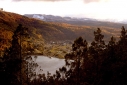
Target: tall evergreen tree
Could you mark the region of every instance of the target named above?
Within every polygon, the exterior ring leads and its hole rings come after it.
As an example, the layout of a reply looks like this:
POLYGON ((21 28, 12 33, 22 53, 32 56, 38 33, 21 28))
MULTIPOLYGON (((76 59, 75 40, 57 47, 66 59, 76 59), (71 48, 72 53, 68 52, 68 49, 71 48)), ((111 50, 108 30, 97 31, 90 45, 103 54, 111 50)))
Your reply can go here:
POLYGON ((28 56, 28 54, 32 54, 33 48, 31 48, 31 44, 30 44, 31 42, 30 37, 28 33, 28 28, 24 27, 20 24, 19 25, 14 32, 14 34, 12 38, 12 45, 9 49, 8 48, 4 54, 2 61, 3 62, 0 62, 1 67, 0 70, 1 74, 2 72, 2 76, 4 76, 4 78, 0 77, 3 81, 8 81, 3 83, 3 84, 8 85, 28 85, 33 84, 30 82, 36 81, 36 68, 38 67, 37 62, 36 64, 31 56, 28 56), (30 80, 33 79, 33 81, 30 80))
POLYGON ((73 45, 72 46, 72 53, 68 54, 65 56, 66 62, 66 64, 70 66, 70 68, 68 72, 66 72, 66 78, 67 76, 69 83, 68 81, 69 84, 73 83, 74 80, 75 82, 75 84, 78 85, 80 82, 81 84, 81 80, 83 83, 82 79, 83 81, 82 76, 84 76, 80 74, 83 72, 84 67, 84 63, 83 62, 88 59, 87 50, 87 44, 86 40, 83 40, 82 37, 79 37, 79 38, 75 40, 73 45), (73 60, 71 63, 70 60, 73 59, 73 60))
POLYGON ((21 79, 20 75, 21 77, 20 73, 22 60, 21 59, 21 47, 19 41, 19 34, 22 28, 22 27, 23 26, 19 25, 14 33, 13 37, 11 38, 13 38, 12 42, 12 46, 4 53, 4 57, 3 58, 5 59, 3 59, 5 66, 4 64, 5 77, 7 82, 6 83, 5 81, 6 85, 8 84, 9 85, 18 85, 16 84, 20 85, 21 81, 21 79))

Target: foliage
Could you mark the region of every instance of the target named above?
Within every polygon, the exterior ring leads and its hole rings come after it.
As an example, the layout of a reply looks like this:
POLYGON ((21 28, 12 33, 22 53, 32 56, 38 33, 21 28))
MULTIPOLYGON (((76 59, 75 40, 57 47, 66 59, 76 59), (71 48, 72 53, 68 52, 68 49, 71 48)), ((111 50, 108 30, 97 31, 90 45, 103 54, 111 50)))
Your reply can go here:
POLYGON ((14 33, 12 41, 12 45, 9 49, 5 49, 7 50, 5 51, 3 57, 1 58, 0 65, 1 66, 0 69, 0 80, 3 80, 0 82, 4 85, 25 85, 29 83, 31 79, 35 77, 35 70, 38 65, 31 59, 33 58, 29 56, 25 56, 28 55, 28 52, 31 52, 31 49, 29 49, 29 46, 24 46, 24 42, 27 42, 27 44, 30 43, 26 41, 29 41, 28 28, 23 27, 20 23, 19 25, 15 31, 14 32, 14 33))
POLYGON ((8 48, 12 45, 10 43, 12 39, 12 35, 13 33, 11 31, 5 30, 2 28, 0 28, 1 29, 0 32, 0 57, 2 57, 3 53, 5 49, 6 48, 8 48))
POLYGON ((126 46, 127 38, 127 32, 123 26, 122 28, 121 35, 119 41, 115 41, 117 40, 113 37, 110 38, 112 39, 108 42, 110 43, 105 44, 104 39, 104 35, 101 34, 101 31, 99 27, 96 32, 95 30, 94 33, 94 41, 90 44, 92 45, 88 45, 87 41, 80 37, 75 40, 73 46, 72 44, 72 49, 71 53, 66 54, 65 58, 66 64, 67 65, 59 69, 59 71, 56 71, 56 74, 52 76, 48 74, 47 75, 46 81, 42 76, 41 80, 38 85, 62 85, 60 84, 65 85, 125 85, 127 84, 126 80, 127 78, 127 68, 126 70, 127 62, 127 44, 126 46))
POLYGON ((127 84, 126 80, 127 78, 126 71, 127 73, 126 67, 127 63, 125 62, 127 58, 126 59, 127 53, 126 45, 125 43, 127 42, 126 39, 127 36, 126 31, 124 27, 122 27, 122 29, 120 39, 118 42, 116 42, 114 37, 111 37, 111 39, 107 45, 105 43, 103 39, 104 36, 101 33, 101 31, 98 27, 97 31, 94 32, 95 39, 88 48, 87 45, 88 44, 83 44, 85 46, 83 46, 84 48, 87 47, 84 52, 79 49, 80 48, 81 48, 83 41, 83 40, 81 37, 76 40, 73 45, 72 48, 74 48, 71 54, 65 56, 67 62, 69 58, 71 58, 76 57, 74 61, 68 65, 72 65, 71 66, 70 70, 72 70, 72 72, 68 79, 66 80, 72 81, 71 83, 69 82, 68 81, 69 85, 71 84, 76 85, 74 84, 83 85, 81 84, 86 85, 123 85, 127 84), (73 81, 77 82, 77 84, 75 83, 73 83, 73 81), (73 64, 74 62, 75 66, 73 66, 73 64), (82 53, 83 55, 83 56, 81 55, 82 53), (78 41, 78 45, 77 43, 78 41), (78 56, 77 54, 78 52, 78 56), (85 59, 82 59, 83 58, 85 59))
MULTIPOLYGON (((2 32, 2 36, 0 33, 0 38, 4 35, 5 37, 1 40, 0 41, 0 50, 2 50, 2 52, 0 52, 1 56, 2 56, 5 49, 10 47, 11 46, 12 36, 14 32, 17 29, 15 29, 20 22, 23 26, 29 28, 29 32, 28 32, 30 37, 29 42, 30 47, 31 51, 33 48, 33 54, 41 54, 45 53, 44 51, 44 47, 43 47, 45 42, 56 41, 54 42, 69 40, 73 41, 76 37, 81 36, 87 40, 89 44, 94 38, 92 32, 96 30, 96 27, 92 26, 80 26, 72 25, 64 23, 50 22, 46 22, 39 20, 31 18, 30 18, 13 13, 10 12, 0 11, 0 31, 2 32), (2 42, 6 42, 7 43, 2 43, 2 42), (9 35, 6 35, 7 34, 9 35), (37 49, 34 49, 35 48, 37 49)), ((107 42, 110 36, 118 37, 119 35, 119 29, 112 28, 107 26, 107 27, 101 26, 102 32, 105 36, 106 43, 107 42)), ((50 51, 52 52, 51 55, 54 54, 57 56, 63 57, 58 53, 54 53, 54 51, 50 51)), ((24 40, 24 45, 22 46, 26 46, 27 44, 24 40)), ((64 56, 65 53, 62 52, 64 56)))
POLYGON ((70 52, 71 48, 71 44, 62 42, 63 43, 58 43, 50 44, 52 43, 46 44, 45 44, 44 48, 43 55, 48 56, 50 56, 60 58, 64 58, 65 55, 69 52, 70 52))
MULTIPOLYGON (((29 19, 26 17, 21 16, 16 14, 8 13, 2 11, 0 14, 3 17, 0 17, 0 26, 6 30, 11 31, 15 29, 16 24, 20 22, 27 27, 31 27, 30 28, 29 32, 26 31, 27 28, 21 26, 20 24, 14 32, 14 34, 12 37, 12 44, 10 48, 6 50, 5 51, 4 55, 0 60, 0 79, 2 84, 7 85, 36 85, 34 84, 43 85, 126 85, 127 83, 127 67, 126 69, 127 63, 127 44, 126 46, 127 40, 127 32, 123 26, 120 34, 120 38, 117 42, 115 38, 116 37, 111 37, 110 41, 107 44, 104 40, 104 35, 102 35, 103 31, 99 28, 98 27, 97 31, 91 30, 89 31, 94 31, 94 34, 93 41, 89 46, 88 42, 81 37, 77 38, 72 45, 72 51, 69 53, 65 55, 66 66, 62 67, 52 76, 48 71, 47 76, 43 74, 36 75, 35 69, 37 68, 37 64, 36 63, 32 61, 31 57, 25 57, 25 56, 28 52, 31 53, 35 53, 33 52, 36 46, 32 45, 32 40, 36 40, 36 38, 42 38, 41 34, 43 34, 43 36, 49 36, 45 38, 45 41, 49 37, 53 35, 54 36, 48 39, 54 38, 54 40, 57 39, 64 39, 67 37, 63 34, 65 33, 66 35, 70 35, 70 33, 78 34, 77 32, 79 28, 80 28, 80 31, 85 32, 86 29, 82 28, 83 29, 82 31, 80 27, 74 28, 70 30, 71 26, 70 28, 67 27, 68 25, 63 26, 59 25, 59 26, 54 24, 48 23, 41 21, 33 19, 29 19), (32 38, 26 37, 28 33, 30 33, 31 32, 30 36, 35 36, 32 38), (57 36, 59 35, 63 35, 61 37, 57 36), (12 17, 8 18, 4 16, 12 17), (9 23, 9 20, 11 20, 11 23, 9 23), (14 17, 15 14, 16 20, 14 17), (23 41, 21 44, 21 40, 23 41), (12 30, 10 29, 13 28, 12 30), (28 42, 26 41, 29 40, 28 42)), ((9 37, 6 36, 7 39, 10 39, 11 34, 10 32, 9 37)), ((74 36, 70 36, 68 39, 74 38, 74 36)), ((5 34, 4 35, 8 32, 4 30, 5 34)), ((92 34, 87 34, 90 35, 92 34)), ((3 40, 5 39, 0 39, 3 40)))

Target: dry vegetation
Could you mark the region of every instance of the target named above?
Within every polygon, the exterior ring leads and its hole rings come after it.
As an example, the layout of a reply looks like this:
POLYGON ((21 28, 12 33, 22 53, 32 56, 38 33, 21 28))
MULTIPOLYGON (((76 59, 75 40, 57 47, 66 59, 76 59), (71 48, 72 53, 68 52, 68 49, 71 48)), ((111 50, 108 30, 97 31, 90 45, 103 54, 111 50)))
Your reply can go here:
MULTIPOLYGON (((50 22, 46 22, 32 18, 29 18, 18 14, 2 11, 0 11, 0 31, 2 31, 3 32, 1 36, 4 35, 6 36, 2 40, 7 39, 7 43, 3 44, 1 44, 4 49, 10 46, 12 37, 14 31, 18 25, 18 24, 22 24, 23 26, 28 28, 29 30, 29 34, 31 38, 31 42, 38 43, 38 44, 40 43, 42 45, 38 47, 34 46, 33 47, 37 53, 43 53, 43 49, 44 50, 42 46, 44 42, 48 42, 53 41, 57 42, 58 41, 62 41, 69 40, 74 41, 77 37, 81 36, 89 42, 90 42, 94 39, 93 34, 93 32, 99 27, 95 26, 88 26, 82 25, 82 26, 66 24, 67 23, 50 22), (4 31, 1 30, 5 29, 4 30, 4 31), (5 35, 8 34, 8 36, 5 35)), ((108 27, 101 26, 102 32, 104 34, 105 38, 106 41, 110 39, 111 36, 119 37, 120 29, 116 29, 111 27, 106 26, 108 27)), ((52 49, 47 52, 49 55, 51 50, 51 56, 56 54, 53 53, 62 49, 61 48, 63 49, 63 54, 59 52, 58 53, 57 55, 62 54, 63 57, 65 49, 65 47, 58 45, 60 46, 55 45, 57 46, 54 45, 52 49), (55 50, 57 51, 54 51, 55 50)), ((0 40, 0 43, 4 42, 3 41, 1 42, 0 40)), ((121 25, 120 27, 123 25, 121 24, 119 25, 121 25)), ((46 51, 44 52, 45 54, 46 52, 46 51)), ((111 23, 110 24, 111 26, 111 23)), ((113 25, 114 27, 114 24, 113 25)))
POLYGON ((65 55, 71 51, 71 44, 68 44, 65 43, 61 44, 45 44, 43 55, 51 57, 55 57, 54 56, 58 58, 64 58, 65 55))

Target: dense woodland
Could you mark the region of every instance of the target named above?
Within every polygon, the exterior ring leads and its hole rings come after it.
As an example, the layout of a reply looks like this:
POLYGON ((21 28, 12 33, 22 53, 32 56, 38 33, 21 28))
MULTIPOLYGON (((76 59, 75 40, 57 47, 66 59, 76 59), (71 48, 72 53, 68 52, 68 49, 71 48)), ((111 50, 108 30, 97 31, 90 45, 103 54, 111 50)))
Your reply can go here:
POLYGON ((30 41, 29 28, 23 27, 20 23, 19 25, 14 32, 13 36, 12 37, 11 46, 5 50, 3 55, 0 59, 0 76, 1 84, 4 85, 126 85, 127 83, 127 61, 127 32, 124 27, 125 26, 122 26, 119 39, 118 41, 112 36, 108 43, 105 43, 104 39, 104 35, 102 34, 102 30, 98 27, 96 31, 93 31, 94 37, 94 39, 89 46, 87 41, 81 37, 77 38, 72 45, 72 49, 70 53, 66 54, 65 57, 66 66, 63 67, 56 71, 56 74, 52 75, 48 72, 46 76, 46 74, 39 74, 37 75, 35 71, 38 66, 32 59, 32 57, 27 55, 32 52, 34 48, 32 48, 29 41, 30 41), (26 46, 24 42, 28 44, 26 46))

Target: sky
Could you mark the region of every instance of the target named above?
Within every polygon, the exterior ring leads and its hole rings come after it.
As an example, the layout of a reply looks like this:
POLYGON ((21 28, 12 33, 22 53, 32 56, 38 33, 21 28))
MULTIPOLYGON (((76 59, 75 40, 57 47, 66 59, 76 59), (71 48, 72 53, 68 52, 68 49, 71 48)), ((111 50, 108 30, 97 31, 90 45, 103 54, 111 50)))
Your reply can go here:
POLYGON ((20 14, 48 14, 62 16, 79 17, 91 18, 103 20, 113 20, 120 21, 127 20, 127 0, 0 0, 0 8, 2 8, 6 11, 12 12, 20 14))

